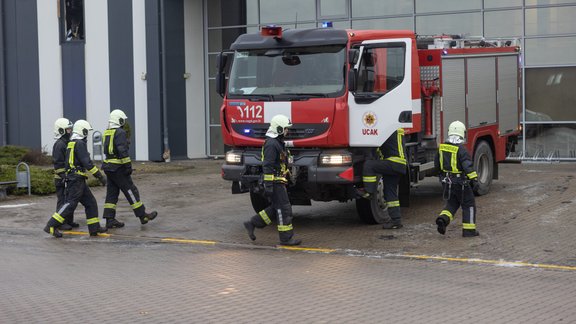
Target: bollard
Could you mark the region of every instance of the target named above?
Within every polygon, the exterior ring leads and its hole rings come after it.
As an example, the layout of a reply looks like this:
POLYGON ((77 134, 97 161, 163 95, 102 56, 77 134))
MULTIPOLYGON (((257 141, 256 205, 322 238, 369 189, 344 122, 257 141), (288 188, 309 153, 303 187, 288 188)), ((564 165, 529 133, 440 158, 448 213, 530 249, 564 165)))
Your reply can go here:
POLYGON ((30 173, 30 169, 27 163, 23 162, 20 162, 16 167, 16 172, 17 188, 23 188, 27 187, 28 189, 28 195, 31 195, 31 186, 30 173), (20 170, 20 166, 24 166, 26 170, 24 171, 18 171, 20 170))

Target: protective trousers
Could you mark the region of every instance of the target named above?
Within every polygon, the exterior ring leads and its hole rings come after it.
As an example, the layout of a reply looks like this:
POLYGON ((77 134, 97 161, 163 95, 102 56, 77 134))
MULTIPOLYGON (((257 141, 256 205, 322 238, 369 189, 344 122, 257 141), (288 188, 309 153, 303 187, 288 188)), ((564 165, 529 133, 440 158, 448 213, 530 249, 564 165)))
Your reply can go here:
MULTIPOLYGON (((66 200, 66 185, 64 180, 60 178, 56 179, 54 179, 54 180, 56 191, 57 200, 56 211, 60 210, 61 208, 64 204, 66 200)), ((69 218, 65 219, 65 223, 70 224, 72 224, 74 220, 74 213, 73 211, 69 218)))
POLYGON ((279 236, 281 242, 288 242, 293 237, 292 214, 292 209, 285 184, 279 183, 273 183, 273 194, 271 198, 271 205, 266 208, 251 218, 251 223, 258 228, 262 228, 272 223, 272 219, 276 219, 279 236))
POLYGON ((105 200, 103 217, 107 219, 113 219, 116 215, 116 208, 120 191, 122 191, 131 206, 136 217, 141 217, 145 216, 145 207, 140 200, 139 192, 132 180, 130 173, 130 169, 122 167, 117 169, 116 171, 105 171, 107 178, 107 191, 105 200))
POLYGON ((444 191, 445 196, 449 197, 444 208, 440 213, 440 216, 444 216, 448 217, 450 221, 453 221, 455 214, 459 207, 462 207, 463 227, 464 230, 476 230, 476 210, 474 193, 472 189, 468 184, 456 183, 449 184, 447 183, 443 183, 444 191))
POLYGON ((81 203, 85 208, 88 228, 90 233, 96 233, 100 227, 98 216, 98 208, 96 200, 86 183, 85 177, 81 176, 71 176, 68 181, 65 192, 66 199, 64 203, 52 216, 48 223, 48 227, 57 227, 64 223, 68 219, 72 216, 78 204, 81 203))
POLYGON ((378 175, 382 175, 384 200, 385 199, 389 216, 393 223, 399 223, 401 220, 400 203, 398 197, 398 186, 400 179, 400 174, 396 171, 398 163, 386 160, 369 160, 365 162, 363 170, 363 180, 365 191, 371 194, 376 194, 378 186, 378 175))

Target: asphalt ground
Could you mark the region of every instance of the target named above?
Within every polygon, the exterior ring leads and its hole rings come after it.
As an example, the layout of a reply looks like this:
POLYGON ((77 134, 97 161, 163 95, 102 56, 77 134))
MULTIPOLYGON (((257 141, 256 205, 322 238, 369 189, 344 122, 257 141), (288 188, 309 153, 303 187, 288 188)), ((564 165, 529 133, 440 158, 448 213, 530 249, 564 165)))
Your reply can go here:
MULTIPOLYGON (((380 226, 362 224, 356 216, 354 203, 315 203, 311 206, 295 206, 295 231, 304 242, 302 247, 293 251, 277 247, 277 231, 271 227, 258 231, 256 242, 249 241, 241 222, 254 214, 247 195, 231 195, 229 183, 220 179, 219 166, 221 161, 195 160, 170 164, 136 164, 134 177, 148 210, 159 210, 158 219, 141 226, 124 199, 119 202, 118 218, 127 225, 99 238, 87 237, 83 211, 79 208, 75 217, 81 226, 77 232, 66 232, 64 239, 54 239, 41 230, 55 208, 55 197, 11 197, 0 205, 0 322, 109 322, 262 323, 297 322, 311 323, 440 322, 531 323, 576 321, 576 244, 573 233, 576 226, 572 210, 575 189, 572 164, 501 164, 500 180, 496 181, 490 194, 477 198, 479 238, 461 238, 460 212, 445 237, 437 233, 433 221, 443 205, 439 184, 431 178, 414 189, 411 207, 402 209, 405 227, 397 231, 382 230, 380 226)), ((93 190, 102 207, 105 191, 102 187, 93 190)))
MULTIPOLYGON (((461 211, 457 213, 455 221, 451 223, 445 236, 437 233, 434 220, 443 207, 441 188, 436 179, 428 178, 412 191, 411 207, 402 208, 404 228, 396 231, 382 230, 380 226, 362 224, 357 216, 354 202, 313 202, 313 206, 294 206, 294 226, 296 235, 303 240, 303 247, 359 251, 363 253, 408 254, 440 257, 497 260, 564 266, 576 266, 576 223, 572 211, 576 197, 575 164, 500 164, 500 180, 493 181, 491 193, 477 198, 477 225, 481 235, 475 238, 461 238, 461 211)), ((274 246, 279 242, 275 226, 256 231, 257 239, 254 243, 248 239, 241 223, 254 214, 247 194, 231 195, 230 182, 220 179, 221 160, 193 160, 169 165, 152 163, 136 164, 134 178, 146 208, 160 212, 158 218, 143 227, 133 214, 127 201, 122 198, 118 204, 118 219, 126 223, 126 228, 110 230, 111 234, 146 237, 204 240, 235 244, 252 244, 258 246, 274 246)), ((0 203, 0 227, 37 229, 41 230, 55 209, 55 196, 29 198, 23 195, 0 203)), ((96 187, 93 191, 102 210, 106 188, 96 187)), ((79 206, 75 218, 83 226, 78 230, 86 231, 83 207, 79 206)))

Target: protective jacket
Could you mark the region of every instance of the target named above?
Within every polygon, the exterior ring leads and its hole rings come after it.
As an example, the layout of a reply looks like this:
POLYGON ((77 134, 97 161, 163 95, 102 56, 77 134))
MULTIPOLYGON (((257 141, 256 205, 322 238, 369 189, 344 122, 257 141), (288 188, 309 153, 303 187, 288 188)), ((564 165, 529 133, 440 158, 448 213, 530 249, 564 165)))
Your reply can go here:
POLYGON ((264 183, 271 182, 287 183, 289 178, 287 178, 289 171, 288 166, 289 152, 286 148, 283 140, 279 137, 275 138, 267 137, 262 148, 262 165, 264 177, 264 183))
POLYGON ((71 135, 67 134, 62 136, 54 143, 53 148, 52 155, 54 170, 54 178, 57 180, 64 180, 66 173, 66 152, 68 143, 71 135))
POLYGON ((404 151, 405 143, 404 134, 404 130, 401 128, 396 131, 377 149, 377 153, 380 160, 394 162, 390 165, 394 171, 400 174, 406 174, 406 164, 407 164, 404 151))
POLYGON ((449 177, 452 183, 461 183, 465 180, 477 180, 477 174, 474 169, 472 160, 466 148, 461 144, 456 145, 451 143, 445 143, 440 145, 438 153, 435 159, 435 167, 441 171, 441 177, 449 177))
POLYGON ((101 173, 97 167, 93 163, 88 152, 86 143, 86 139, 75 139, 70 141, 67 145, 66 156, 66 162, 65 164, 66 172, 69 177, 80 176, 87 178, 87 171, 94 175, 95 177, 99 178, 103 177, 101 173))
POLYGON ((129 154, 129 146, 125 129, 119 128, 113 128, 104 131, 104 137, 103 146, 105 158, 102 168, 105 171, 111 171, 113 172, 124 166, 131 168, 131 160, 129 154))

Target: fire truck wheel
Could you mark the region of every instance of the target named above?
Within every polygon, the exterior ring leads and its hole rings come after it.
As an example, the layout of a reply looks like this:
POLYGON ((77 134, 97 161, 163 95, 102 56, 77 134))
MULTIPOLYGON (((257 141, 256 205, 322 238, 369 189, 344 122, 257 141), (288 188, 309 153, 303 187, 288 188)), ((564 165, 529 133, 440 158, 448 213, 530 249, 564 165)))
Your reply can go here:
POLYGON ((489 192, 493 177, 494 167, 494 160, 492 150, 489 144, 485 141, 480 141, 477 145, 475 149, 474 156, 474 166, 477 172, 478 176, 478 189, 475 193, 475 195, 479 196, 487 194, 489 192))
POLYGON ((250 198, 252 206, 256 213, 257 213, 269 206, 270 202, 263 196, 261 194, 250 191, 250 198))
POLYGON ((372 197, 371 199, 357 198, 356 201, 356 207, 358 215, 361 221, 367 224, 382 224, 389 219, 386 202, 383 197, 383 189, 382 180, 380 180, 376 196, 372 197))

